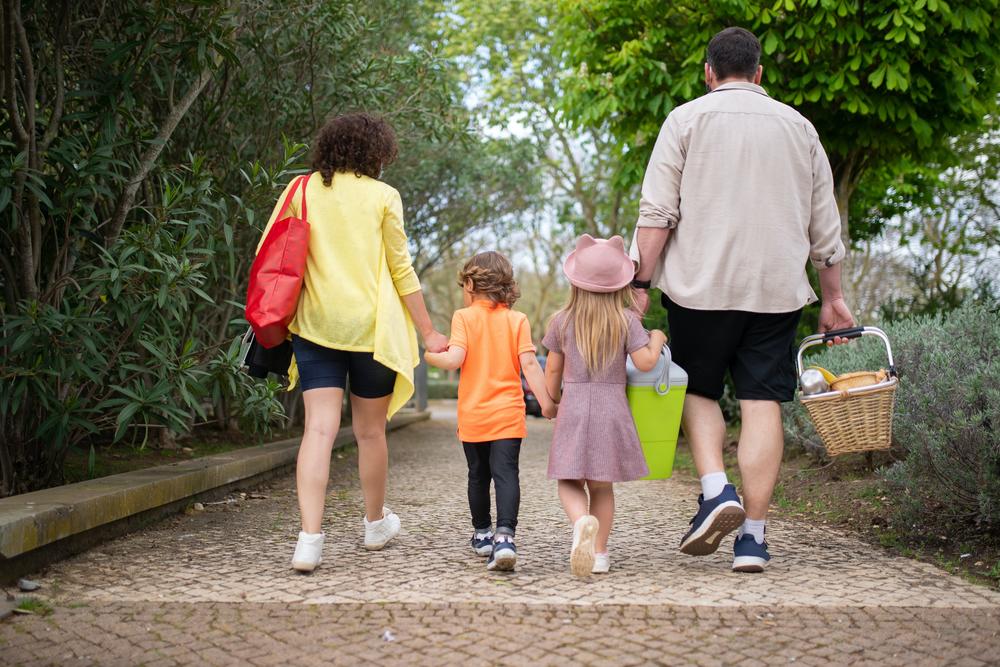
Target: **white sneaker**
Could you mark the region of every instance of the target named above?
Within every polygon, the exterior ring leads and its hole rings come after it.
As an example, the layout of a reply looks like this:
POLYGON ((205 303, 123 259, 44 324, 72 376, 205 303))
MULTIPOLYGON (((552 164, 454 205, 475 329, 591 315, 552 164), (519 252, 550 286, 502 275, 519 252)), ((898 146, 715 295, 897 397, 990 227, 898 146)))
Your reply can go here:
POLYGON ((594 564, 591 572, 595 574, 601 574, 608 573, 610 568, 610 559, 609 555, 606 551, 605 553, 595 553, 594 564))
POLYGON ((364 545, 367 550, 380 550, 400 532, 400 521, 399 517, 387 508, 383 508, 383 518, 370 523, 365 516, 364 520, 365 534, 364 545))
POLYGON ((592 573, 595 562, 594 540, 599 527, 598 519, 590 514, 578 519, 574 526, 573 544, 570 559, 570 569, 573 574, 579 576, 586 576, 592 573))
POLYGON ((304 532, 300 532, 295 550, 292 559, 292 565, 293 569, 303 572, 311 572, 322 563, 322 552, 324 540, 324 533, 311 534, 304 532))

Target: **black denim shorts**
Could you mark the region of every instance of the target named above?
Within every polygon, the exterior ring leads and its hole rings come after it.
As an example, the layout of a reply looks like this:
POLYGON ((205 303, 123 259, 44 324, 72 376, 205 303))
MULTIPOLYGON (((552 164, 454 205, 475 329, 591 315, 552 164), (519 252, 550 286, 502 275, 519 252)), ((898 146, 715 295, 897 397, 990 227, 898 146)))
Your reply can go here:
POLYGON ((374 360, 373 353, 348 351, 324 347, 293 334, 292 345, 303 391, 320 388, 346 388, 349 376, 351 393, 361 398, 382 398, 393 393, 396 377, 396 372, 374 360))
POLYGON ((728 369, 734 382, 736 398, 744 400, 768 400, 784 402, 793 400, 797 382, 794 363, 796 331, 802 310, 785 313, 756 313, 744 311, 721 311, 689 309, 674 303, 665 294, 660 298, 668 313, 670 340, 669 345, 673 360, 687 372, 689 377, 688 392, 717 401, 723 396, 725 375, 728 369))

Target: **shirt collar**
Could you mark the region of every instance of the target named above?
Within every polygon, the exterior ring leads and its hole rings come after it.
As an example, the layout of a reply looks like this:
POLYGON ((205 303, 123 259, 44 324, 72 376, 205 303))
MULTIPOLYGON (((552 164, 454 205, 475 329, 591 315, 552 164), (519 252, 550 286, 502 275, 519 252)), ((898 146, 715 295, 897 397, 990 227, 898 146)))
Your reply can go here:
POLYGON ((496 308, 507 308, 506 304, 493 302, 492 300, 488 299, 476 299, 471 303, 472 307, 478 307, 487 309, 492 310, 496 308))
POLYGON ((745 90, 768 96, 767 92, 762 86, 746 81, 734 81, 722 84, 712 91, 713 92, 728 90, 745 90))

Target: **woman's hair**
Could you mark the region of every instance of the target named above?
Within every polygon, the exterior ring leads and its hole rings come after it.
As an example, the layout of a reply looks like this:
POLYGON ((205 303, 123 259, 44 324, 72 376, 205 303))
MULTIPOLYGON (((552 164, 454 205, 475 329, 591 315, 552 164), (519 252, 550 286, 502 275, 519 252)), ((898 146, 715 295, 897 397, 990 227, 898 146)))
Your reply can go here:
POLYGON ((576 344, 591 376, 596 375, 607 368, 622 354, 625 347, 629 323, 625 311, 635 303, 631 286, 607 293, 592 292, 573 286, 569 302, 558 314, 564 315, 558 333, 563 340, 569 324, 573 324, 576 344))
POLYGON ((317 134, 312 159, 312 169, 321 173, 324 185, 330 186, 334 172, 352 172, 357 176, 379 177, 382 169, 397 159, 398 147, 395 132, 389 123, 383 118, 366 113, 352 113, 334 117, 327 121, 317 134))
POLYGON ((471 292, 487 297, 497 304, 502 304, 511 307, 521 295, 513 275, 513 268, 509 260, 503 254, 493 251, 489 251, 477 254, 467 261, 458 274, 458 284, 463 287, 470 281, 472 285, 471 292))

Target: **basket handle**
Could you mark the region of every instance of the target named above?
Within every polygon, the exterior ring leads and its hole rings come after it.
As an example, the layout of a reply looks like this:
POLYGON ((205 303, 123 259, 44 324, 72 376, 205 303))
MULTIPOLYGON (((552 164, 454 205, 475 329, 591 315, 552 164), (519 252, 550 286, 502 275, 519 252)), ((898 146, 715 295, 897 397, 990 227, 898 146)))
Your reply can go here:
POLYGON ((888 337, 883 330, 876 327, 866 326, 852 327, 808 336, 800 343, 796 361, 798 376, 803 373, 803 354, 805 350, 811 347, 824 344, 833 340, 837 337, 853 339, 868 335, 872 335, 881 339, 885 345, 888 362, 888 371, 891 377, 897 377, 891 346, 888 337))
POLYGON ((858 327, 853 327, 829 331, 824 333, 822 342, 824 343, 833 341, 838 337, 848 339, 854 339, 859 338, 864 334, 865 328, 864 326, 856 326, 858 327))

